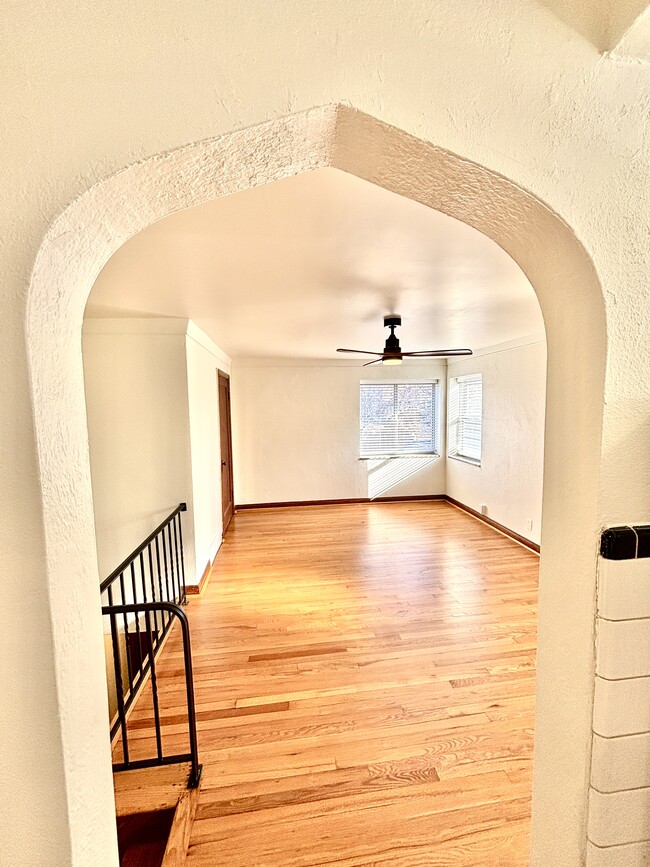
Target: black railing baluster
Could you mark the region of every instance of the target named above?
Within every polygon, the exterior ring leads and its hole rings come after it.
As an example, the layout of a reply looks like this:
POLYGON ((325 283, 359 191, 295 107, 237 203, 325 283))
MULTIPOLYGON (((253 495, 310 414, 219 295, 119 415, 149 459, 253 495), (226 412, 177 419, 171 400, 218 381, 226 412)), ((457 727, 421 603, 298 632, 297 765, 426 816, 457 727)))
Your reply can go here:
POLYGON ((169 577, 167 557, 167 549, 165 536, 164 529, 161 534, 162 548, 165 579, 165 586, 167 593, 166 597, 166 601, 171 602, 172 600, 170 595, 169 582, 169 577))
MULTIPOLYGON (((136 612, 135 619, 136 634, 138 653, 136 676, 140 675, 140 681, 142 678, 142 663, 143 657, 141 637, 140 622, 138 614, 136 612)), ((130 565, 131 582, 133 594, 133 602, 138 603, 135 574, 135 561, 132 561, 130 565)), ((131 663, 133 669, 136 660, 132 658, 131 663)), ((131 648, 130 646, 127 649, 130 655, 131 648)))
MULTIPOLYGON (((159 601, 164 601, 164 594, 162 580, 160 549, 158 537, 156 537, 155 542, 156 557, 158 581, 160 594, 159 601)), ((165 630, 166 622, 164 611, 161 611, 161 618, 163 626, 163 634, 165 630)))
POLYGON ((193 673, 189 627, 189 623, 183 610, 179 608, 179 617, 183 634, 183 642, 186 685, 190 750, 192 757, 192 769, 188 785, 191 789, 198 785, 201 773, 201 768, 198 762, 198 742, 196 724, 196 714, 194 694, 193 673))
POLYGON ((108 576, 100 585, 100 592, 104 592, 115 580, 119 575, 119 573, 124 571, 131 561, 152 542, 176 515, 187 510, 186 503, 181 503, 138 547, 135 551, 108 576))
POLYGON ((176 520, 174 519, 170 525, 170 545, 171 543, 172 530, 173 532, 173 543, 174 557, 176 566, 176 570, 178 590, 177 600, 179 604, 182 604, 182 591, 180 570, 178 544, 176 530, 176 520))
MULTIPOLYGON (((148 602, 148 596, 146 587, 145 572, 145 568, 143 552, 141 551, 138 557, 139 562, 140 580, 142 591, 142 601, 146 603, 148 602)), ((145 624, 147 632, 145 642, 147 647, 152 648, 152 639, 151 632, 149 628, 149 624, 145 624)))
POLYGON ((123 763, 113 764, 114 771, 150 767, 157 765, 190 762, 191 768, 187 786, 191 788, 198 786, 203 768, 199 762, 196 717, 191 654, 191 647, 188 618, 183 608, 176 604, 164 601, 164 602, 110 606, 102 607, 102 613, 109 615, 142 612, 146 613, 156 608, 167 611, 171 617, 176 617, 180 622, 182 632, 188 715, 189 752, 170 756, 161 755, 155 759, 148 759, 133 761, 127 758, 123 763))
POLYGON ((198 785, 202 769, 198 759, 198 745, 188 617, 178 603, 186 603, 184 558, 180 512, 186 510, 185 504, 181 504, 100 586, 102 597, 105 592, 108 604, 102 607, 102 612, 110 621, 117 713, 111 725, 111 737, 121 736, 123 760, 113 765, 115 771, 189 762, 192 766, 188 782, 189 787, 198 785), (156 656, 175 620, 181 621, 188 715, 189 753, 164 756, 156 656), (156 745, 156 758, 134 760, 130 757, 127 717, 148 675, 151 677, 152 700, 156 745), (132 601, 127 600, 125 575, 128 568, 132 601), (114 590, 119 589, 120 602, 116 605, 114 590), (124 667, 128 675, 128 688, 124 684, 124 667), (122 642, 127 664, 123 667, 122 642), (122 624, 123 634, 118 627, 118 620, 122 624), (138 561, 139 579, 135 572, 138 561))
MULTIPOLYGON (((115 613, 110 613, 110 619, 111 633, 113 654, 118 721, 122 737, 122 750, 124 763, 128 766, 129 760, 127 727, 126 726, 126 716, 124 704, 124 692, 122 678, 121 658, 119 648, 119 637, 117 629, 117 622, 115 613)), ((108 587, 108 597, 109 607, 113 606, 113 599, 112 588, 108 587)))
POLYGON ((140 552, 139 557, 140 574, 141 580, 142 591, 143 601, 146 603, 148 599, 146 588, 145 575, 145 570, 144 563, 143 552, 140 552))
MULTIPOLYGON (((151 675, 152 699, 153 703, 155 730, 156 735, 157 755, 159 760, 163 759, 161 728, 160 723, 160 715, 158 699, 157 680, 155 658, 155 654, 153 650, 153 641, 149 642, 149 655, 151 675)), ((146 609, 146 625, 148 635, 151 635, 151 630, 150 611, 146 609)))
MULTIPOLYGON (((133 690, 133 679, 131 659, 131 655, 129 651, 129 637, 128 616, 125 612, 123 615, 124 636, 125 644, 125 651, 127 666, 127 673, 129 681, 130 690, 133 690)), ((122 606, 127 603, 125 591, 124 574, 122 570, 119 576, 119 582, 122 606)))
POLYGON ((178 520, 178 528, 180 548, 180 555, 181 569, 183 592, 183 604, 187 604, 187 599, 186 580, 184 566, 184 555, 182 533, 182 524, 180 516, 180 511, 186 511, 186 505, 181 503, 181 507, 177 516, 178 520))
POLYGON ((167 543, 169 555, 170 571, 172 591, 172 597, 170 601, 177 602, 178 600, 176 586, 176 571, 172 545, 171 522, 167 527, 167 543))
MULTIPOLYGON (((156 602, 155 582, 153 570, 153 562, 150 542, 147 546, 149 567, 149 571, 151 584, 152 601, 156 602)), ((158 615, 157 610, 154 610, 155 639, 154 640, 154 652, 157 650, 158 644, 159 627, 158 626, 158 615)))

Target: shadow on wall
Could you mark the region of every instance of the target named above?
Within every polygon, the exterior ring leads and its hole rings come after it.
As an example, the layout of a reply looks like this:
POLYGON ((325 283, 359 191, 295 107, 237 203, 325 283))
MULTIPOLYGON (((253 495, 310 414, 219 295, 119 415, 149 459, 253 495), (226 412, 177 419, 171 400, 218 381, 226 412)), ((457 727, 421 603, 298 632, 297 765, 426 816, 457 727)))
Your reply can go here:
POLYGON ((368 497, 372 499, 381 496, 407 479, 421 471, 434 462, 436 456, 418 457, 409 458, 382 458, 367 461, 368 485, 368 497))

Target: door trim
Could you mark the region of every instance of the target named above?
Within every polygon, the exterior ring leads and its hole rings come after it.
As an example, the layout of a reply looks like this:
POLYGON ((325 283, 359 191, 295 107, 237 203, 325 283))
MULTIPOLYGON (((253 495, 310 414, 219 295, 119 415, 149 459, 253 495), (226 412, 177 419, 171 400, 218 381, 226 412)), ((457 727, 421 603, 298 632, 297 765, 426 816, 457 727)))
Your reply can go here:
POLYGON ((222 536, 225 536, 235 511, 232 438, 231 407, 230 376, 218 368, 217 375, 219 418, 220 450, 220 468, 222 507, 222 536), (222 415, 224 407, 221 397, 221 389, 222 381, 226 384, 227 394, 227 409, 226 422, 228 442, 227 461, 224 460, 224 452, 222 434, 224 425, 222 415), (230 507, 227 519, 223 499, 223 473, 226 462, 228 465, 230 485, 230 507))

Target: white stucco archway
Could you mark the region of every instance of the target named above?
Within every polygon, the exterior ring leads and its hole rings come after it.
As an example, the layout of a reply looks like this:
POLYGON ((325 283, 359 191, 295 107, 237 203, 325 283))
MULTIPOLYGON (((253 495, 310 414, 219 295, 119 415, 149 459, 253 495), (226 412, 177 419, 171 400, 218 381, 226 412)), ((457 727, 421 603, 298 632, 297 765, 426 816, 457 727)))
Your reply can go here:
POLYGON ((549 356, 542 562, 540 590, 538 693, 532 863, 542 865, 545 840, 560 837, 567 852, 578 854, 584 847, 591 730, 596 541, 598 532, 597 493, 606 339, 602 294, 591 260, 569 226, 538 199, 486 167, 472 163, 345 106, 327 106, 201 142, 144 160, 96 185, 74 202, 52 225, 37 255, 29 290, 27 337, 40 471, 61 726, 74 863, 112 864, 98 847, 112 818, 110 759, 107 734, 103 655, 81 354, 82 315, 92 284, 109 257, 134 234, 173 212, 287 176, 328 166, 343 170, 460 219, 492 238, 516 260, 537 292, 546 323, 549 356))

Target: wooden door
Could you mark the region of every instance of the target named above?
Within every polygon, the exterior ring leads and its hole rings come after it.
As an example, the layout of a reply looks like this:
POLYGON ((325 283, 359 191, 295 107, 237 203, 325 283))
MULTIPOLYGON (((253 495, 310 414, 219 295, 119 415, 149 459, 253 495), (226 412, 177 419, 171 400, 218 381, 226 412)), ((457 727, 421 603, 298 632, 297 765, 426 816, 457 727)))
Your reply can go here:
POLYGON ((220 447, 223 533, 225 534, 234 512, 233 476, 231 421, 230 390, 230 380, 228 376, 218 370, 219 415, 220 421, 220 447))

